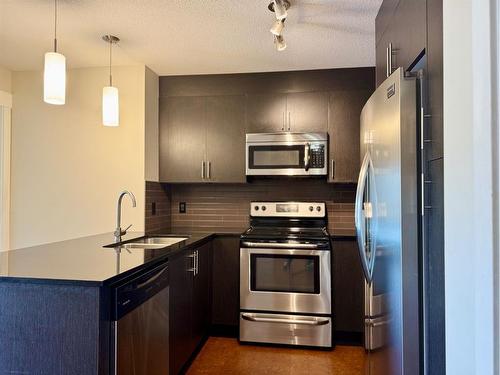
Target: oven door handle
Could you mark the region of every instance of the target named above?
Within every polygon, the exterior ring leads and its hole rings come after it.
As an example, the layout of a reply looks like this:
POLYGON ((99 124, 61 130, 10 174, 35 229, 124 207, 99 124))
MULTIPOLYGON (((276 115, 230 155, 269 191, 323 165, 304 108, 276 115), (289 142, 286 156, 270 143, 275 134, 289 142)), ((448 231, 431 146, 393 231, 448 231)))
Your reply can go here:
POLYGON ((272 247, 276 248, 299 249, 318 249, 318 245, 316 244, 303 244, 297 243, 293 244, 287 243, 266 243, 250 242, 244 241, 242 244, 243 246, 251 248, 268 248, 272 247))
POLYGON ((303 325, 318 326, 325 325, 329 323, 329 319, 317 319, 313 320, 293 319, 294 320, 278 318, 259 317, 249 314, 242 314, 242 318, 249 321, 256 322, 276 323, 293 324, 303 325))

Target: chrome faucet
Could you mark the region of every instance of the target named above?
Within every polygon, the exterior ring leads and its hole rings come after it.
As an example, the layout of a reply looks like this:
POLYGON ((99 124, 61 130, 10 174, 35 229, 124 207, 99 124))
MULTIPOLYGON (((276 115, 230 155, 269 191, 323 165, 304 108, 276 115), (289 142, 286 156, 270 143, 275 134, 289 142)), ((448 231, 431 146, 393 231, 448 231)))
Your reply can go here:
POLYGON ((132 226, 132 224, 127 227, 128 228, 122 229, 121 226, 121 208, 122 200, 125 195, 127 195, 131 198, 133 207, 136 207, 136 200, 134 194, 126 190, 121 192, 118 198, 117 207, 117 223, 116 228, 114 232, 115 240, 115 242, 120 242, 121 240, 121 236, 125 235, 126 234, 128 229, 132 226))

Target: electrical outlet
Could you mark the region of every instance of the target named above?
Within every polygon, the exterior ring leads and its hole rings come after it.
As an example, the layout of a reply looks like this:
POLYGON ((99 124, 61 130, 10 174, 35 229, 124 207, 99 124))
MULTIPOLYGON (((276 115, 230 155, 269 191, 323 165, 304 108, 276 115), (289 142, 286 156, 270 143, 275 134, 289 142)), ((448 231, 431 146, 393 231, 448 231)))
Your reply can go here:
POLYGON ((179 205, 179 213, 186 213, 186 209, 187 207, 186 202, 180 202, 179 205))

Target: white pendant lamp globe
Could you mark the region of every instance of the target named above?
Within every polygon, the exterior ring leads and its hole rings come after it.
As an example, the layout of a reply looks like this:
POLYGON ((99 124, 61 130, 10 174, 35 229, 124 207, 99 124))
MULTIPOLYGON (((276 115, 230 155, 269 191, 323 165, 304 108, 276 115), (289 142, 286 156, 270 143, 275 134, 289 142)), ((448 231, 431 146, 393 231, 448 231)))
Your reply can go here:
POLYGON ((112 45, 118 43, 120 39, 118 37, 111 35, 106 35, 101 38, 106 42, 109 43, 109 86, 103 87, 102 98, 102 121, 104 126, 113 127, 119 127, 119 93, 117 88, 112 86, 112 45))
POLYGON ((45 54, 44 69, 44 102, 56 105, 65 105, 66 81, 66 60, 65 56, 57 52, 57 0, 54 0, 54 52, 48 52, 45 54))

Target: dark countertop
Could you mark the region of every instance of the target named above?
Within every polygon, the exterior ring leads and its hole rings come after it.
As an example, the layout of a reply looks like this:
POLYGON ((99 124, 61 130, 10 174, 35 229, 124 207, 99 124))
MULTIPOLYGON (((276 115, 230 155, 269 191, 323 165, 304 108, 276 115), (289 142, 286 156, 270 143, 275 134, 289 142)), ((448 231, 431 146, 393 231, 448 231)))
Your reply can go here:
MULTIPOLYGON (((161 233, 166 236, 188 237, 188 239, 173 245, 158 249, 132 249, 103 247, 114 243, 113 233, 106 233, 97 235, 14 250, 0 253, 0 281, 51 283, 56 284, 60 283, 91 286, 109 285, 132 275, 136 272, 165 260, 176 254, 200 245, 212 239, 214 234, 161 233)), ((122 242, 140 238, 146 234, 139 232, 130 232, 122 238, 122 242)), ((155 236, 160 236, 156 232, 155 236)))

